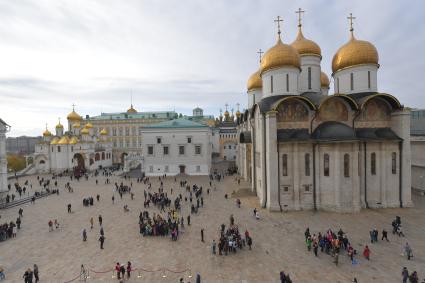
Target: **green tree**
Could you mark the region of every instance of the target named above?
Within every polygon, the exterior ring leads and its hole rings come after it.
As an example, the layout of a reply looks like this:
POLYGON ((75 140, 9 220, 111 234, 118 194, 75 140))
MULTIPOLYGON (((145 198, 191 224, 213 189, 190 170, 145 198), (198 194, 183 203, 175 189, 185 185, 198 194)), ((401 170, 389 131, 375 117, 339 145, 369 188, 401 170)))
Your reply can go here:
POLYGON ((26 164, 25 157, 18 155, 14 155, 10 154, 12 155, 7 155, 7 159, 8 171, 16 172, 22 170, 26 167, 26 164))

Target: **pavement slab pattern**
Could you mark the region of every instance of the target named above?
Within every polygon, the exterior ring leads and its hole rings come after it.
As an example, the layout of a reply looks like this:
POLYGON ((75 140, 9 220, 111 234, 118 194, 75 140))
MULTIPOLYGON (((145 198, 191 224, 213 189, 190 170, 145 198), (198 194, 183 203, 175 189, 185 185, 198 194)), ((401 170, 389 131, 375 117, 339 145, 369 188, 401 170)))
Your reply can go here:
MULTIPOLYGON (((143 209, 143 192, 148 186, 133 180, 134 201, 126 193, 121 200, 114 188, 114 182, 130 185, 130 181, 113 175, 110 184, 104 184, 105 177, 98 177, 99 185, 95 185, 95 178, 70 182, 75 191, 69 194, 64 188, 64 183, 70 181, 68 177, 59 179, 60 195, 53 195, 37 200, 35 204, 28 204, 21 206, 24 210, 21 229, 15 238, 0 243, 0 264, 4 267, 8 282, 23 282, 22 276, 25 270, 35 263, 39 266, 41 282, 67 282, 79 276, 81 263, 98 273, 90 272, 89 282, 117 282, 117 278, 112 278, 112 270, 116 262, 125 263, 130 260, 134 268, 142 268, 149 271, 162 269, 167 271, 148 272, 134 273, 128 282, 178 282, 181 276, 185 282, 195 282, 195 274, 201 274, 202 282, 240 282, 244 283, 265 282, 279 282, 279 271, 290 273, 293 282, 351 282, 356 276, 359 283, 380 282, 401 282, 401 270, 404 265, 411 271, 417 270, 421 279, 425 277, 425 197, 414 196, 415 207, 403 209, 367 209, 355 214, 345 214, 307 211, 270 213, 260 208, 260 220, 254 219, 252 209, 259 206, 257 197, 247 194, 241 194, 242 206, 238 209, 233 198, 225 199, 224 195, 249 187, 247 183, 237 184, 235 177, 226 177, 220 182, 215 182, 216 190, 211 189, 210 194, 205 193, 209 183, 208 177, 184 177, 190 185, 196 184, 204 187, 204 205, 198 214, 191 217, 191 227, 186 224, 176 243, 168 237, 143 237, 139 234, 138 215, 143 209), (304 233, 307 226, 312 233, 323 232, 330 228, 336 231, 341 227, 359 253, 356 257, 360 264, 352 265, 345 254, 341 254, 338 266, 334 266, 332 257, 320 252, 317 258, 305 248, 304 233), (253 250, 244 249, 228 256, 211 255, 211 243, 214 238, 218 243, 219 231, 221 223, 228 225, 231 213, 242 234, 247 228, 253 239, 253 250), (376 227, 380 233, 384 227, 389 232, 390 242, 369 243, 369 231, 376 227), (405 238, 400 238, 391 233, 391 222, 397 215, 401 216, 405 238), (101 213, 106 238, 104 251, 99 248, 99 230, 98 217, 101 213), (90 207, 83 207, 82 198, 91 196, 95 198, 98 193, 101 200, 90 207), (413 250, 414 258, 409 261, 402 254, 403 246, 408 241, 413 250), (47 229, 49 219, 60 221, 60 229, 51 232, 47 229), (366 261, 361 255, 365 244, 371 248, 371 261, 366 261), (88 240, 83 243, 81 233, 83 228, 87 228, 88 240), (67 203, 72 203, 73 213, 67 214, 67 203), (95 228, 90 231, 90 216, 95 220, 95 228), (205 229, 205 242, 201 243, 201 228, 205 229), (123 207, 127 203, 131 212, 124 212, 123 207), (115 204, 110 200, 115 194, 115 204), (182 273, 171 272, 190 270, 182 273)), ((186 195, 185 190, 178 185, 181 178, 168 177, 164 182, 164 190, 169 193, 173 187, 172 200, 180 193, 186 195)), ((0 211, 1 216, 0 223, 17 219, 19 207, 0 211)), ((190 212, 190 202, 183 202, 182 214, 185 218, 190 212)), ((20 178, 20 184, 28 179, 36 189, 36 176, 20 178)), ((159 186, 158 178, 151 178, 153 193, 159 186)), ((151 205, 150 214, 159 213, 159 209, 151 205)))

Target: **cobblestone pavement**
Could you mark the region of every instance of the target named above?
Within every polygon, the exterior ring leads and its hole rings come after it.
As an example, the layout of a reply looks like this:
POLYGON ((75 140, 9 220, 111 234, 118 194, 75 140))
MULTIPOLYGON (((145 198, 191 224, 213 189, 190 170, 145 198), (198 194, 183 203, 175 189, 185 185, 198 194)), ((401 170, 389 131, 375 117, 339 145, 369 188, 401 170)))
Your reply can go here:
MULTIPOLYGON (((208 177, 187 177, 188 183, 204 186, 204 206, 198 215, 192 217, 192 226, 186 226, 176 243, 165 237, 140 237, 137 217, 143 208, 143 191, 147 186, 133 181, 134 200, 125 194, 122 201, 115 192, 115 205, 111 200, 114 182, 130 183, 114 176, 110 185, 104 185, 104 177, 99 177, 99 185, 95 185, 95 179, 73 181, 74 193, 68 193, 64 188, 65 178, 59 181, 60 196, 53 195, 23 206, 24 212, 22 227, 16 238, 0 243, 0 265, 4 266, 8 282, 23 282, 22 276, 25 269, 37 263, 40 270, 41 282, 66 282, 78 276, 81 263, 100 273, 91 272, 89 282, 116 282, 111 271, 117 261, 123 263, 131 260, 133 267, 151 271, 161 269, 166 271, 142 272, 140 278, 134 272, 129 282, 176 282, 183 276, 186 282, 195 282, 196 273, 202 274, 202 282, 278 282, 280 270, 289 272, 294 282, 350 282, 356 276, 359 283, 380 282, 401 282, 400 275, 402 267, 406 266, 410 271, 417 270, 421 278, 425 278, 425 217, 425 198, 414 197, 415 207, 407 209, 364 210, 356 214, 343 214, 307 211, 280 213, 270 213, 260 209, 261 220, 252 218, 252 209, 259 204, 256 198, 248 195, 241 197, 242 207, 237 209, 234 198, 225 199, 224 195, 239 189, 234 177, 226 177, 224 181, 216 184, 217 190, 207 195, 208 177), (343 228, 359 253, 357 257, 359 264, 353 266, 345 255, 341 255, 338 268, 333 264, 331 257, 319 251, 318 259, 305 248, 304 233, 306 226, 313 232, 343 228), (248 228, 253 239, 252 251, 246 249, 227 256, 212 255, 210 245, 213 239, 218 240, 219 227, 222 223, 229 224, 229 214, 233 214, 241 232, 248 228), (389 232, 390 243, 379 241, 376 245, 369 242, 369 230, 375 227, 380 231, 384 228, 389 232), (391 220, 400 215, 406 237, 400 238, 391 234, 391 220), (99 249, 99 226, 97 220, 99 213, 103 216, 106 241, 104 250, 99 249), (95 198, 96 194, 100 194, 101 200, 92 207, 83 207, 82 198, 91 196, 95 198), (411 246, 415 257, 410 262, 402 254, 402 248, 407 240, 411 246), (58 230, 48 232, 48 219, 58 219, 61 225, 58 230), (371 261, 365 261, 361 255, 365 243, 371 248, 371 261), (84 227, 88 232, 88 242, 82 242, 81 232, 84 227), (200 241, 200 229, 205 228, 205 244, 200 241), (90 232, 90 216, 94 218, 96 227, 90 232), (72 203, 73 214, 67 214, 67 203, 72 203), (126 214, 122 209, 126 203, 131 211, 126 214), (192 270, 177 274, 172 271, 192 270), (194 277, 188 278, 190 271, 194 277)), ((165 190, 169 192, 173 188, 173 199, 179 193, 184 193, 172 176, 165 181, 165 190)), ((16 219, 19 207, 0 211, 1 216, 0 223, 16 219)), ((182 215, 186 218, 189 212, 189 202, 183 204, 182 215)), ((159 186, 155 177, 152 190, 156 190, 159 186)), ((152 207, 148 211, 158 213, 159 209, 152 207)), ((35 184, 35 176, 30 176, 30 180, 35 184)), ((247 188, 247 184, 242 183, 239 188, 247 188)))

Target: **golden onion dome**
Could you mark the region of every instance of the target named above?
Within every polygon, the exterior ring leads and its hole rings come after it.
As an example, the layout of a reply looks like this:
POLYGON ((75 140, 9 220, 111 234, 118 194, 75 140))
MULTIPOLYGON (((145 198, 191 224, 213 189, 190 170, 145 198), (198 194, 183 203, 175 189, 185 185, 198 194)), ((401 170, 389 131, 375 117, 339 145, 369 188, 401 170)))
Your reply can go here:
POLYGON ((320 76, 321 86, 322 87, 324 87, 329 88, 330 82, 328 76, 322 71, 320 76))
POLYGON ((230 116, 228 115, 230 115, 228 111, 226 110, 224 113, 224 115, 226 118, 230 116))
POLYGON ((62 124, 60 122, 54 127, 57 129, 63 129, 64 128, 62 124))
POLYGON ((87 129, 93 128, 93 126, 89 121, 85 126, 85 128, 89 128, 87 129))
POLYGON ((46 137, 52 136, 52 133, 46 128, 47 129, 43 132, 43 136, 46 137))
POLYGON ((52 145, 56 145, 58 143, 59 139, 60 138, 54 137, 50 144, 52 145))
POLYGON ((354 36, 352 32, 349 42, 340 47, 334 56, 332 62, 332 69, 333 73, 345 68, 354 66, 358 65, 371 64, 379 66, 379 56, 376 47, 371 43, 367 41, 357 40, 354 36))
POLYGON ((131 106, 127 111, 127 113, 138 113, 138 112, 135 108, 134 110, 132 103, 131 106))
POLYGON ((81 127, 80 123, 75 123, 71 126, 74 128, 80 128, 81 127))
POLYGON ((70 139, 69 144, 74 145, 78 143, 79 142, 77 137, 74 136, 70 139))
POLYGON ((258 69, 258 71, 252 74, 249 78, 247 84, 247 90, 249 91, 255 89, 261 89, 262 87, 262 80, 260 75, 260 71, 258 69))
POLYGON ((300 25, 299 28, 297 36, 294 42, 293 41, 290 45, 298 51, 299 55, 310 55, 317 56, 321 57, 321 49, 318 44, 317 44, 313 41, 305 38, 302 32, 301 27, 300 25))
POLYGON ((299 54, 296 49, 289 45, 283 43, 279 37, 277 43, 265 53, 261 61, 260 69, 260 73, 276 68, 287 66, 291 67, 300 68, 300 58, 299 54))
POLYGON ((80 133, 83 135, 88 135, 89 133, 89 129, 87 128, 83 128, 80 133))
POLYGON ((70 121, 81 121, 82 119, 82 117, 77 113, 73 110, 72 112, 68 114, 67 119, 70 121))
POLYGON ((108 131, 104 128, 100 131, 100 135, 108 135, 108 131))
POLYGON ((69 138, 67 136, 63 136, 57 143, 59 145, 64 145, 69 144, 69 138))
POLYGON ((239 118, 241 116, 241 112, 238 110, 237 110, 235 115, 237 115, 235 116, 239 118))

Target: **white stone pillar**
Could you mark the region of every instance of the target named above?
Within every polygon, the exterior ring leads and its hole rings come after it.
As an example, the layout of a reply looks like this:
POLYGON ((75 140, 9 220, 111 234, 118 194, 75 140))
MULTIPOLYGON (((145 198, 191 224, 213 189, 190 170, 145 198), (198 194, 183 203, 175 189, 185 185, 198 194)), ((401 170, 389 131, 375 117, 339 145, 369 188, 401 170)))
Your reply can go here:
POLYGON ((5 134, 8 130, 8 125, 6 125, 0 118, 0 195, 2 192, 6 192, 8 191, 7 186, 7 167, 6 148, 6 136, 5 134))
POLYGON ((400 152, 401 160, 401 165, 402 167, 399 174, 402 174, 402 201, 403 207, 409 207, 413 206, 411 198, 411 156, 410 133, 410 109, 404 109, 393 113, 391 118, 392 124, 391 129, 402 139, 402 152, 400 152))
POLYGON ((358 171, 362 169, 359 165, 360 160, 359 159, 359 144, 357 143, 353 143, 352 146, 352 162, 350 165, 352 180, 352 200, 353 212, 357 212, 360 211, 361 203, 360 188, 361 188, 360 184, 361 178, 360 179, 361 172, 358 171))
POLYGON ((267 208, 271 211, 280 211, 279 198, 278 178, 279 176, 278 167, 277 144, 276 112, 277 111, 270 111, 266 113, 266 162, 267 198, 267 208))
POLYGON ((300 181, 300 173, 302 169, 300 168, 299 163, 299 154, 298 143, 293 143, 293 151, 292 155, 293 159, 292 158, 293 163, 291 173, 292 171, 293 181, 294 201, 294 209, 296 210, 300 210, 300 199, 301 191, 302 191, 300 187, 301 186, 300 181))

